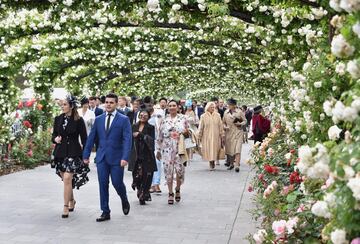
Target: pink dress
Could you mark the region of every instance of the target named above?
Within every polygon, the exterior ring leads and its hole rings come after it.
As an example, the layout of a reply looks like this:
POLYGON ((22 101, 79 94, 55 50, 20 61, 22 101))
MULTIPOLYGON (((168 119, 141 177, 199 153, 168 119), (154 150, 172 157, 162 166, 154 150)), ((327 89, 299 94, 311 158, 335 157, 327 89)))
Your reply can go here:
POLYGON ((182 183, 184 182, 185 168, 178 154, 178 150, 179 134, 184 132, 189 126, 187 121, 184 115, 178 114, 173 120, 170 115, 166 115, 165 119, 160 122, 159 130, 159 134, 157 140, 158 151, 162 152, 161 153, 164 170, 165 177, 168 184, 171 183, 171 179, 176 179, 174 176, 175 171, 181 179, 182 183))

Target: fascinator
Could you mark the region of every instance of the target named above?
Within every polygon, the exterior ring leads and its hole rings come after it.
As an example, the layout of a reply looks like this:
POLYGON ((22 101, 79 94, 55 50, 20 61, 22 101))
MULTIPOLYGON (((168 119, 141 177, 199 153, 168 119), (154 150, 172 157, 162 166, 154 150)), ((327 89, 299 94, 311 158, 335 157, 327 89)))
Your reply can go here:
POLYGON ((79 102, 76 97, 70 94, 68 95, 67 95, 66 99, 72 109, 77 109, 75 108, 79 107, 79 102))

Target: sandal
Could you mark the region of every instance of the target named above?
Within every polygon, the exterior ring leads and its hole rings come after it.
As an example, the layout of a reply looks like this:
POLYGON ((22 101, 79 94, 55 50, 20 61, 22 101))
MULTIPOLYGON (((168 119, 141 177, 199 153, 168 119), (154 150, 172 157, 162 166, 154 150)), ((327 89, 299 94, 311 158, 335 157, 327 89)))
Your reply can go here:
MULTIPOLYGON (((69 214, 69 212, 66 214, 63 213, 62 215, 62 218, 68 218, 69 214)), ((68 208, 68 212, 69 210, 69 206, 68 205, 64 205, 64 207, 68 208)))
POLYGON ((73 199, 69 201, 73 202, 73 207, 71 208, 69 208, 69 212, 73 212, 75 208, 76 203, 77 202, 73 199))
POLYGON ((169 205, 173 205, 174 203, 174 193, 169 193, 168 203, 169 205))
POLYGON ((181 198, 180 191, 180 189, 175 189, 176 191, 175 200, 176 202, 180 202, 181 198))

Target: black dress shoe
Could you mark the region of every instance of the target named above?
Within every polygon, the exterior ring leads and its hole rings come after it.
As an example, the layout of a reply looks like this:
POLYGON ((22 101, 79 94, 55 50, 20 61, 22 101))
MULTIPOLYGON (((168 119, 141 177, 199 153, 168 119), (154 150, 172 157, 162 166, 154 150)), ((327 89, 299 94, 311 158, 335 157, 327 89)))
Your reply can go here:
POLYGON ((228 170, 232 170, 234 167, 234 165, 230 165, 227 169, 228 170))
POLYGON ((110 214, 107 214, 103 213, 100 217, 96 219, 96 222, 101 222, 105 221, 110 220, 110 214))
POLYGON ((140 206, 141 205, 146 205, 146 203, 144 199, 139 199, 140 206))
POLYGON ((227 161, 224 165, 227 167, 231 166, 230 165, 229 161, 228 163, 227 161))
POLYGON ((239 173, 240 170, 239 167, 236 167, 235 170, 235 172, 239 173))
POLYGON ((122 201, 122 207, 124 215, 128 215, 130 211, 130 205, 128 201, 124 201, 123 203, 122 201))

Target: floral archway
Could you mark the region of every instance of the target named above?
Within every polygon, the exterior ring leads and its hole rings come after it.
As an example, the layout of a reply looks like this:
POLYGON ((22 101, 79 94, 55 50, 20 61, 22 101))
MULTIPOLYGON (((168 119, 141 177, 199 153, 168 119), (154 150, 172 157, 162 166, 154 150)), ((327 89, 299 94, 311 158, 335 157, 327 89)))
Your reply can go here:
POLYGON ((11 138, 9 130, 15 119, 11 116, 18 103, 20 89, 17 82, 20 76, 25 80, 23 85, 34 88, 38 99, 36 103, 50 119, 51 107, 49 103, 51 91, 54 87, 64 86, 78 95, 84 88, 94 93, 112 90, 122 94, 134 93, 138 95, 167 96, 186 89, 191 97, 197 98, 217 94, 236 96, 242 101, 269 104, 273 107, 277 118, 276 129, 262 146, 254 150, 252 162, 257 166, 259 176, 254 185, 259 192, 259 202, 265 215, 264 228, 255 235, 253 240, 260 242, 304 240, 309 241, 320 240, 340 243, 360 237, 359 221, 360 141, 360 82, 359 44, 360 32, 359 16, 360 4, 357 0, 296 0, 292 1, 252 0, 172 0, 125 1, 73 0, 2 0, 0 6, 0 78, 2 91, 0 95, 0 144, 7 145, 11 138), (305 230, 301 233, 299 226, 305 230))

